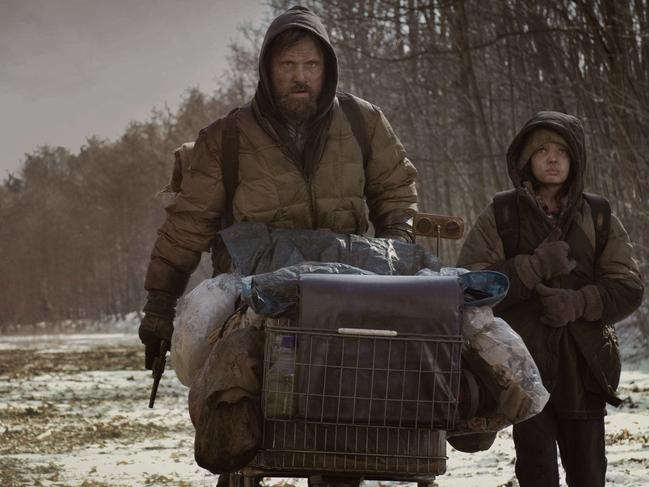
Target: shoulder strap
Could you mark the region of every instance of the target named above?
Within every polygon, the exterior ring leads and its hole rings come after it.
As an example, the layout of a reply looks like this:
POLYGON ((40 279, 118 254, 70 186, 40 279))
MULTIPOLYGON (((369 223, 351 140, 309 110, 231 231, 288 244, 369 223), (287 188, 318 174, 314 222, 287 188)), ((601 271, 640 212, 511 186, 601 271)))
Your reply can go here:
POLYGON ((225 126, 222 135, 222 174, 225 191, 225 211, 222 223, 222 229, 229 226, 234 222, 233 211, 233 198, 238 184, 239 162, 239 128, 237 122, 237 114, 239 109, 235 108, 225 117, 225 126))
POLYGON ((172 175, 170 181, 163 191, 170 191, 174 193, 180 193, 183 177, 183 176, 188 170, 190 166, 191 154, 195 144, 194 142, 188 142, 183 144, 174 151, 174 165, 172 175))
POLYGON ((497 230, 503 245, 505 256, 508 259, 515 256, 518 248, 520 229, 518 214, 517 193, 516 189, 508 190, 496 193, 493 199, 493 208, 497 230))
POLYGON ((361 148, 364 165, 366 168, 370 153, 370 144, 367 126, 359 105, 354 96, 348 93, 340 92, 337 95, 342 109, 351 126, 354 135, 361 148))
POLYGON ((609 201, 604 197, 599 195, 588 193, 583 193, 584 198, 588 203, 590 207, 595 231, 595 260, 598 260, 607 243, 610 229, 611 219, 611 209, 609 201))

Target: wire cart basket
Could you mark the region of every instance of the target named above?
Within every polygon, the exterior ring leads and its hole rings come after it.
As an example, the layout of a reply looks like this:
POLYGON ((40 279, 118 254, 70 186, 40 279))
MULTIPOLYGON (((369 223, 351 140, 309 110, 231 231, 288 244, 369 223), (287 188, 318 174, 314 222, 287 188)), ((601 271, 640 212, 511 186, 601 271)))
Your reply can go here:
POLYGON ((277 321, 266 325, 262 403, 264 414, 263 444, 255 459, 244 470, 244 475, 302 476, 308 472, 382 480, 429 481, 446 469, 446 430, 453 428, 457 411, 460 382, 460 359, 462 340, 460 335, 409 334, 388 330, 371 330, 358 328, 320 329, 279 326, 286 323, 277 321))

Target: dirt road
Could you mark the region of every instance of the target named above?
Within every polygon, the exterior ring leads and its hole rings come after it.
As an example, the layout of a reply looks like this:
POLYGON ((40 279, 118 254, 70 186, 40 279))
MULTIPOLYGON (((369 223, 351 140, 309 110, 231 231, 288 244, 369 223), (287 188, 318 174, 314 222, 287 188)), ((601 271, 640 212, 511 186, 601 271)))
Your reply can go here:
MULTIPOLYGON (((147 408, 151 377, 140 368, 143 361, 142 349, 136 336, 131 334, 95 334, 16 337, 0 337, 0 486, 153 486, 162 485, 185 486, 215 486, 217 477, 195 466, 193 458, 193 430, 186 409, 186 388, 179 383, 171 370, 164 375, 154 410, 147 408)), ((623 374, 621 395, 628 398, 621 409, 611 411, 607 418, 608 468, 608 485, 645 486, 649 473, 649 362, 637 360, 623 374)), ((449 448, 448 473, 438 479, 439 487, 477 487, 516 486, 513 470, 514 458, 510 430, 503 430, 492 450, 474 455, 462 454, 449 448)), ((266 485, 278 484, 278 479, 267 479, 266 485)), ((305 480, 296 480, 296 485, 305 486, 305 480)))

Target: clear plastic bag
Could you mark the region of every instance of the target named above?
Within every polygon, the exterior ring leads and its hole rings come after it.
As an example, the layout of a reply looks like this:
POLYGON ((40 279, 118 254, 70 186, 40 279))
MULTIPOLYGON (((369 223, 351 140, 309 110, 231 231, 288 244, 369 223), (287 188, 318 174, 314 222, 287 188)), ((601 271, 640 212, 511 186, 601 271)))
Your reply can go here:
POLYGON ((219 328, 235 310, 235 302, 241 291, 241 278, 231 274, 222 274, 214 278, 203 281, 190 292, 179 302, 178 311, 174 326, 174 333, 172 337, 171 358, 176 374, 181 383, 189 387, 199 372, 208 356, 211 346, 208 340, 209 335, 219 328))
POLYGON ((543 385, 539 371, 532 357, 522 339, 504 320, 494 317, 491 307, 487 306, 466 307, 463 322, 463 331, 466 347, 485 361, 492 371, 492 377, 496 383, 499 391, 496 409, 485 416, 471 418, 459 426, 460 430, 477 432, 486 431, 496 431, 529 418, 541 412, 549 399, 550 395, 543 385))

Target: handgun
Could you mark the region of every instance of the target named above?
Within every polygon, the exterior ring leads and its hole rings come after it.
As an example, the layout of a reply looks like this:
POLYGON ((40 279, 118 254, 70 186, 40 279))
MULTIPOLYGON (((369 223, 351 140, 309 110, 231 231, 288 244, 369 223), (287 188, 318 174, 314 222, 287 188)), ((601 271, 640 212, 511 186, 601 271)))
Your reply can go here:
POLYGON ((149 408, 153 408, 156 397, 159 384, 165 369, 166 361, 166 354, 170 349, 168 340, 162 340, 160 343, 160 354, 154 359, 152 367, 153 384, 152 387, 149 402, 149 408))

